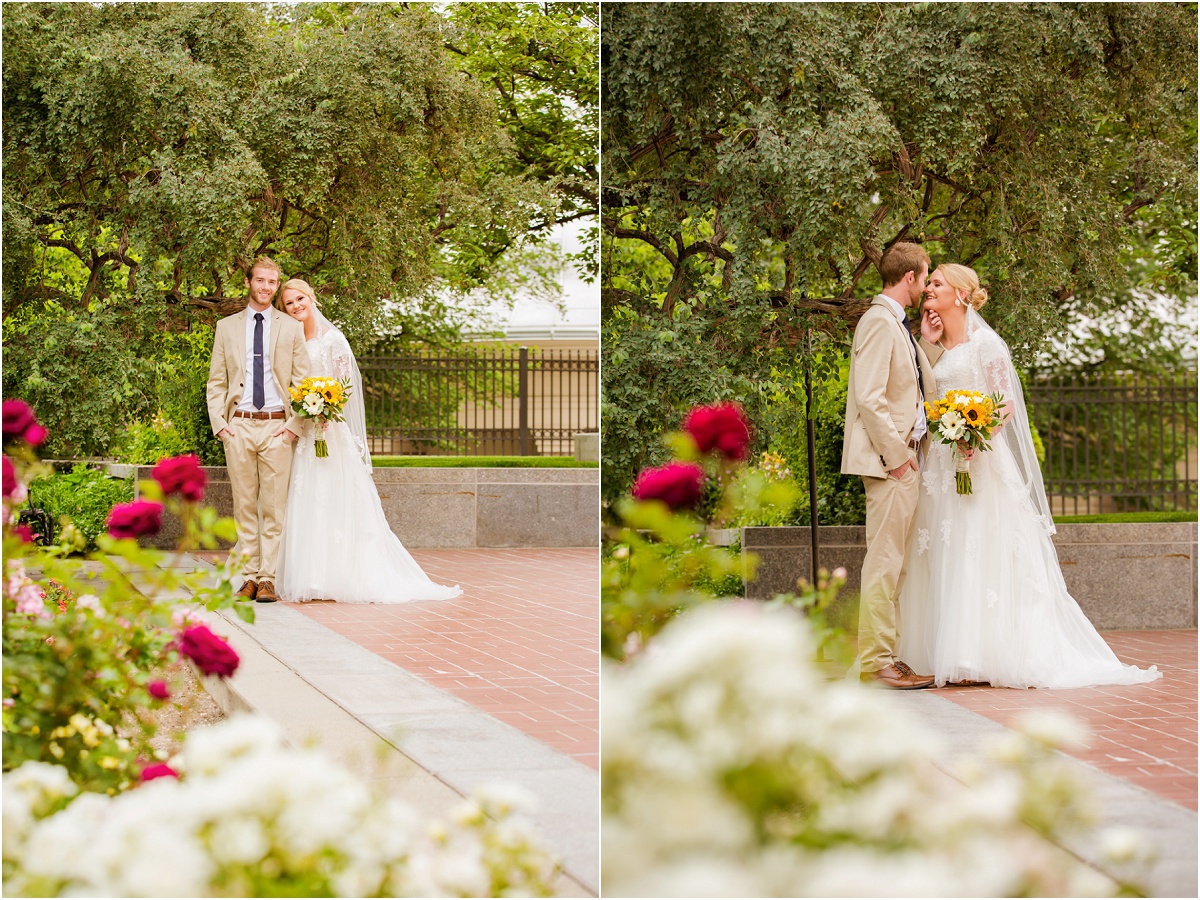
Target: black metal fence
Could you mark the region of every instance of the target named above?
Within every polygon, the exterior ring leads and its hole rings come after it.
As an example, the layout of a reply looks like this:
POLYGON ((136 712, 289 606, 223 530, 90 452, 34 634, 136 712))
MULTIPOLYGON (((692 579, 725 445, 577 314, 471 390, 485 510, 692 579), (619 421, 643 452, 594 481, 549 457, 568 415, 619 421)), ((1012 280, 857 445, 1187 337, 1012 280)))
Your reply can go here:
POLYGON ((1039 374, 1029 378, 1027 396, 1033 420, 1047 451, 1042 468, 1052 512, 1057 515, 1166 510, 1195 511, 1197 507, 1197 383, 1195 371, 1166 378, 1129 373, 1091 375, 1069 374, 1039 374))
POLYGON ((575 434, 599 432, 599 358, 596 350, 537 350, 523 347, 424 351, 388 356, 369 356, 358 359, 364 383, 368 436, 373 454, 418 455, 573 455, 575 434))

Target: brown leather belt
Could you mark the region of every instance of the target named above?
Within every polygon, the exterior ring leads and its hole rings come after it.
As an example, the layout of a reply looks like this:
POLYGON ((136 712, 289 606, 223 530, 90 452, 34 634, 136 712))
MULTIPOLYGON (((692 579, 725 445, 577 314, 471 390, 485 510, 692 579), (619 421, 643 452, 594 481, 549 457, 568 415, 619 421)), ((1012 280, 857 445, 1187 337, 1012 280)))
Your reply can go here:
POLYGON ((908 442, 908 448, 915 450, 919 450, 920 444, 920 439, 910 439, 908 442))
POLYGON ((274 412, 253 412, 235 411, 232 416, 258 420, 281 419, 287 418, 286 413, 282 411, 274 412))

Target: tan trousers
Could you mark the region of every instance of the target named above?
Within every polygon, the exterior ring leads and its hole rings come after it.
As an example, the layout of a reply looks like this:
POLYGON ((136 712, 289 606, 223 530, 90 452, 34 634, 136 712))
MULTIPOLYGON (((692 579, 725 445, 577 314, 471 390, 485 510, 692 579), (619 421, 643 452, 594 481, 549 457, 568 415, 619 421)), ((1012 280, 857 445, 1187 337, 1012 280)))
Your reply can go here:
POLYGON ((274 436, 284 425, 285 419, 255 420, 234 416, 229 425, 233 435, 224 444, 239 542, 234 552, 244 557, 243 574, 247 579, 274 581, 287 498, 294 447, 283 435, 274 436))
POLYGON ((859 620, 859 661, 862 674, 877 672, 895 662, 899 623, 899 599, 906 573, 907 556, 915 524, 920 482, 920 475, 910 467, 900 479, 862 476, 866 493, 866 534, 867 550, 862 569, 859 620))

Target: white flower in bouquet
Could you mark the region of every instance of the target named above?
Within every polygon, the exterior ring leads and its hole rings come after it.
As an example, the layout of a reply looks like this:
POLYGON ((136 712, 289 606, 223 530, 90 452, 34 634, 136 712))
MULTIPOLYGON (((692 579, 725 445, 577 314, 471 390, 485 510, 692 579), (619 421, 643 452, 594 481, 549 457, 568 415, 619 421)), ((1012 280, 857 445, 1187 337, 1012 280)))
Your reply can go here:
POLYGON ((310 393, 304 396, 303 404, 306 411, 311 415, 315 416, 319 414, 323 407, 323 398, 319 395, 315 393, 310 393))

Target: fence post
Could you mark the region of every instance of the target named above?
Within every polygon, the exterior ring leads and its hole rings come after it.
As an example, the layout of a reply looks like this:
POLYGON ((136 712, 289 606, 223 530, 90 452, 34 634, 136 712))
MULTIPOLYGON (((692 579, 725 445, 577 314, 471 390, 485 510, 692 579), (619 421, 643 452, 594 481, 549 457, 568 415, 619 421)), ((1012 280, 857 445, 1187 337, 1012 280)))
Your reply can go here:
POLYGON ((519 406, 519 455, 523 456, 530 455, 529 444, 528 409, 528 348, 522 345, 519 349, 519 373, 518 384, 519 406))

